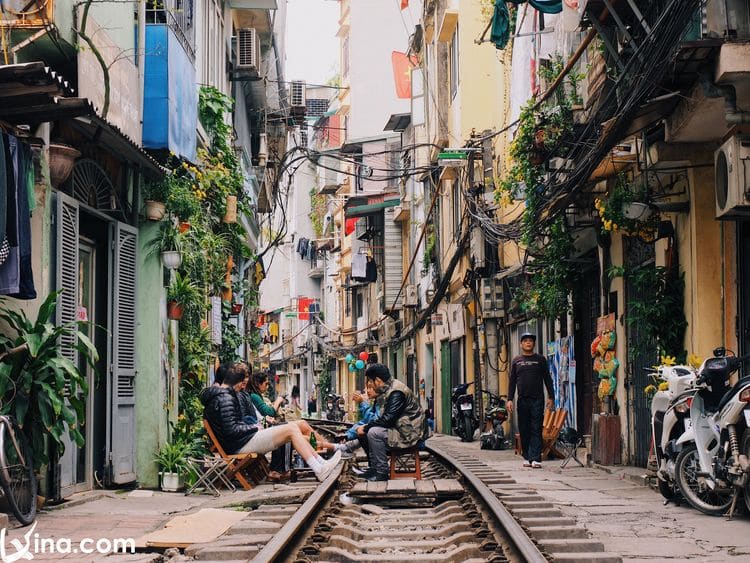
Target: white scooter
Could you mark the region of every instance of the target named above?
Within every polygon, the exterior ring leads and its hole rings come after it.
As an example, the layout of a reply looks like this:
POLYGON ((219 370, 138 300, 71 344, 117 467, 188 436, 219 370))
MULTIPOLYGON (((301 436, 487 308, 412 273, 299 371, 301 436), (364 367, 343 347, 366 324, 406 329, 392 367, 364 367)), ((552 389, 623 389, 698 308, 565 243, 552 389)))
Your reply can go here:
POLYGON ((697 377, 696 369, 685 364, 675 366, 660 366, 655 369, 646 367, 646 371, 652 374, 656 381, 665 381, 668 385, 667 389, 657 391, 652 399, 651 406, 651 424, 656 464, 657 482, 659 491, 665 499, 665 504, 679 495, 679 490, 675 481, 675 462, 679 451, 675 442, 683 433, 689 421, 690 399, 695 391, 694 385, 697 377))
POLYGON ((701 367, 696 385, 700 388, 693 397, 690 409, 691 427, 676 441, 682 448, 675 465, 675 477, 682 494, 692 506, 707 514, 716 515, 734 512, 737 498, 741 493, 746 505, 750 510, 750 460, 750 377, 741 378, 731 389, 728 385, 728 377, 740 368, 742 364, 750 355, 739 357, 721 347, 714 350, 714 357, 707 359, 701 367))

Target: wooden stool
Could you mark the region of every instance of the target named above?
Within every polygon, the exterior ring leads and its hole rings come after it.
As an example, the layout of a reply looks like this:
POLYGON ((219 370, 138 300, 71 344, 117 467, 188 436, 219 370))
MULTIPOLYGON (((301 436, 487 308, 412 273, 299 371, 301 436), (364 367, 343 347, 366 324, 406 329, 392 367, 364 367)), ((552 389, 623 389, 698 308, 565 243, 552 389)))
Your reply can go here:
POLYGON ((421 481, 421 470, 419 452, 419 447, 416 445, 410 448, 400 449, 392 449, 389 451, 390 467, 390 474, 389 479, 406 478, 413 478, 421 481), (412 470, 412 458, 414 467, 412 470))

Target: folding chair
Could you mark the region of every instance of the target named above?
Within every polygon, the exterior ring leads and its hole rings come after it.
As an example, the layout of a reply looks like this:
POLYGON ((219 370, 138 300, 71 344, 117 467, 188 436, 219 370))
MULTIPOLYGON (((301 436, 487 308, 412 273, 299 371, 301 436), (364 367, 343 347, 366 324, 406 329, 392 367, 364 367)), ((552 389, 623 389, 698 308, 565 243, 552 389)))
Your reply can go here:
POLYGON ((544 415, 542 431, 542 438, 543 440, 542 455, 543 460, 551 452, 559 458, 566 457, 555 448, 556 441, 564 425, 567 414, 566 409, 557 409, 556 411, 546 410, 544 415))
POLYGON ((249 476, 256 485, 268 475, 268 463, 265 456, 254 453, 239 453, 230 455, 226 454, 216 437, 208 421, 204 419, 203 424, 210 441, 210 450, 219 455, 222 460, 226 463, 227 469, 225 475, 228 480, 236 479, 245 490, 249 490, 253 487, 248 481, 245 475, 249 476))
POLYGON ((191 494, 200 487, 204 487, 206 491, 216 496, 221 496, 216 483, 222 485, 234 492, 236 489, 232 482, 226 476, 229 466, 220 456, 214 455, 215 456, 200 458, 188 458, 187 461, 188 468, 194 472, 198 477, 197 481, 185 492, 186 497, 191 494))
POLYGON ((577 456, 577 448, 583 444, 583 438, 576 429, 569 427, 562 430, 559 436, 557 443, 558 448, 565 456, 560 466, 563 469, 573 459, 579 466, 583 467, 584 463, 579 460, 577 456))

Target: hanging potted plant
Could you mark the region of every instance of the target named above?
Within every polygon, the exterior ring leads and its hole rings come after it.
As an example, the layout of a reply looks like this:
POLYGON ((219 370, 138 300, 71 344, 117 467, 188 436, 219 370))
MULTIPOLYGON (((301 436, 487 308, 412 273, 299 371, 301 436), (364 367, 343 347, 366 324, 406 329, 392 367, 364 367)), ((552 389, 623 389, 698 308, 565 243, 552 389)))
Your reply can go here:
POLYGON ((188 276, 184 276, 177 272, 174 279, 167 292, 167 315, 170 320, 181 320, 185 309, 193 306, 198 300, 200 296, 199 290, 189 278, 188 276))
POLYGON ((237 220, 237 196, 233 195, 228 195, 226 198, 226 211, 222 221, 225 223, 235 223, 237 220))
POLYGON ((50 181, 52 186, 56 188, 66 180, 70 174, 74 165, 76 159, 81 156, 80 152, 70 145, 59 143, 50 143, 49 148, 49 165, 50 181))
POLYGON ((165 203, 169 193, 169 183, 167 179, 163 179, 155 182, 146 184, 144 191, 144 214, 148 220, 157 221, 162 220, 166 212, 166 207, 165 203))
POLYGON ((175 216, 179 218, 179 230, 183 233, 190 229, 190 219, 199 213, 201 209, 196 189, 194 187, 194 180, 183 171, 178 170, 169 175, 169 190, 166 201, 166 209, 175 216))
POLYGON ((150 253, 159 253, 164 267, 172 270, 179 268, 182 262, 182 238, 183 236, 175 225, 173 221, 166 221, 161 223, 156 237, 147 244, 150 249, 150 253))
POLYGON ((159 473, 161 480, 161 488, 163 491, 174 492, 179 490, 182 486, 182 477, 187 469, 186 462, 187 458, 190 452, 189 446, 181 441, 166 442, 156 453, 154 460, 159 467, 159 473))
POLYGON ((627 235, 639 237, 646 242, 653 242, 659 222, 657 214, 653 213, 653 207, 646 201, 647 197, 644 191, 638 189, 626 180, 624 175, 620 174, 617 178, 606 199, 596 199, 594 205, 599 215, 604 233, 615 232, 619 231, 627 235))
POLYGON ((241 312, 243 307, 243 303, 236 303, 236 302, 231 304, 231 314, 234 315, 239 315, 241 312))

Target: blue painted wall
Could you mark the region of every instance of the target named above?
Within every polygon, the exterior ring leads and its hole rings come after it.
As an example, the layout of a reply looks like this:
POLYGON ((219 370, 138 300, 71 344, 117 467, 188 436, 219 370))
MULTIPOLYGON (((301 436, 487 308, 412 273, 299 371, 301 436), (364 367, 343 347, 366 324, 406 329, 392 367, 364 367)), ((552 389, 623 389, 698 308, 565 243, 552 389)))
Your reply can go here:
POLYGON ((143 147, 153 149, 161 149, 166 148, 178 155, 192 161, 196 159, 198 97, 194 66, 175 36, 166 25, 156 24, 148 24, 146 30, 143 147))

